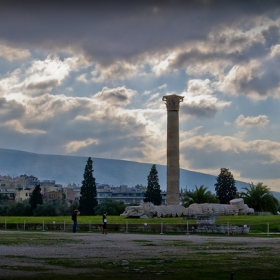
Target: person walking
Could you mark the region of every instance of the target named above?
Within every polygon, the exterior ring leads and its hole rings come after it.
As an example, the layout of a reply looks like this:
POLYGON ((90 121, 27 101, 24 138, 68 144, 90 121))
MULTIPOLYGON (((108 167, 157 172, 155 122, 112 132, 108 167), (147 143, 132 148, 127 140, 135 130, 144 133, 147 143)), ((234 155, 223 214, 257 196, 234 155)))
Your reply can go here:
POLYGON ((77 216, 81 213, 77 210, 74 210, 74 212, 72 216, 73 226, 73 233, 76 233, 77 227, 77 216))
POLYGON ((102 234, 107 234, 107 213, 108 212, 104 211, 103 216, 103 221, 102 234))

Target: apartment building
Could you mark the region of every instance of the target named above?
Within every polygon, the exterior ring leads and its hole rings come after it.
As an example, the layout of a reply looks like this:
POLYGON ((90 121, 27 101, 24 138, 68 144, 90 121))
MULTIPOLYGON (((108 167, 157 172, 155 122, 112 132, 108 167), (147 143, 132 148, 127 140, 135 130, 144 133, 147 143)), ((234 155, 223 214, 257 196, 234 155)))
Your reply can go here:
MULTIPOLYGON (((55 183, 55 180, 40 180, 36 177, 32 175, 31 176, 25 175, 21 175, 16 177, 6 176, 0 176, 0 193, 8 196, 10 201, 21 202, 25 200, 29 199, 36 185, 40 185, 42 195, 45 200, 47 200, 47 194, 50 192, 59 192, 63 193, 62 190, 62 185, 55 183)), ((58 198, 63 194, 56 195, 58 198)))
POLYGON ((17 190, 15 194, 15 202, 22 202, 30 198, 31 195, 34 189, 34 187, 32 188, 26 188, 21 190, 17 190))
MULTIPOLYGON (((101 202, 105 199, 112 199, 112 200, 120 202, 121 201, 128 205, 131 204, 138 205, 144 202, 145 194, 141 191, 139 191, 134 188, 129 188, 129 187, 125 185, 121 185, 120 187, 111 187, 107 185, 98 185, 97 190, 97 197, 98 203, 103 203, 101 202)), ((164 191, 160 194, 162 194, 162 204, 166 204, 166 192, 164 191)))
POLYGON ((64 203, 65 203, 65 194, 64 194, 61 189, 60 191, 51 191, 47 192, 43 200, 45 204, 46 203, 50 203, 56 205, 60 205, 64 203))
MULTIPOLYGON (((80 196, 80 191, 81 187, 75 184, 68 184, 66 188, 61 185, 55 183, 55 180, 40 180, 34 176, 21 175, 17 177, 3 176, 0 175, 0 193, 8 196, 10 201, 21 202, 29 199, 36 185, 40 185, 44 203, 50 203, 57 204, 66 203, 70 205, 75 201, 79 202, 80 196)), ((137 190, 135 188, 124 185, 114 187, 107 184, 97 184, 97 199, 99 204, 106 199, 111 199, 115 201, 121 201, 128 205, 131 204, 138 205, 142 203, 145 197, 143 191, 137 190)), ((162 204, 166 204, 166 192, 162 190, 162 204)))
POLYGON ((68 184, 67 187, 63 188, 64 192, 66 192, 66 198, 70 203, 70 200, 79 202, 80 196, 80 191, 81 187, 76 185, 76 184, 72 183, 74 184, 68 184))
POLYGON ((9 200, 10 201, 11 201, 15 200, 15 196, 17 191, 23 189, 25 184, 24 178, 20 176, 18 177, 2 176, 0 174, 0 192, 3 196, 4 195, 8 196, 9 200))

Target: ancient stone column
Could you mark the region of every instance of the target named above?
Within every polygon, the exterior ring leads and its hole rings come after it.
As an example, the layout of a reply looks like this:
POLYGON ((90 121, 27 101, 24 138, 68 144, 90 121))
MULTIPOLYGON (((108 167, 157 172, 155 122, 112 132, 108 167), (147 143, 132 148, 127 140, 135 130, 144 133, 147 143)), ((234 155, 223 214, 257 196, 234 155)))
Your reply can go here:
POLYGON ((182 102, 184 97, 176 95, 166 95, 168 96, 163 96, 162 101, 165 101, 167 109, 167 195, 166 199, 167 201, 167 205, 178 205, 180 201, 179 194, 179 179, 180 175, 179 156, 179 112, 180 102, 182 102))

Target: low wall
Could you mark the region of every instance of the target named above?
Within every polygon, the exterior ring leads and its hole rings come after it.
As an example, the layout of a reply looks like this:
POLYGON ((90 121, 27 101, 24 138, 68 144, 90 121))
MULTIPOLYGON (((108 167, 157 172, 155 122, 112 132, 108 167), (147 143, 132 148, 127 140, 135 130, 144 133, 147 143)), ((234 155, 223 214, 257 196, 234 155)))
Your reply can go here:
MULTIPOLYGON (((217 233, 244 234, 249 233, 249 227, 228 225, 211 225, 207 224, 191 225, 187 226, 187 224, 149 224, 145 223, 139 224, 131 224, 107 224, 108 231, 123 232, 138 232, 169 233, 167 232, 173 233, 177 232, 178 233, 217 233)), ((0 230, 25 230, 66 231, 72 231, 72 224, 67 223, 46 223, 42 223, 38 224, 30 223, 22 224, 24 223, 0 223, 0 230)), ((102 224, 78 224, 78 230, 83 231, 98 231, 102 229, 102 224)))
POLYGON ((251 227, 239 225, 241 226, 235 225, 218 225, 204 224, 200 224, 195 231, 199 233, 217 233, 236 234, 248 234, 250 229, 250 228, 251 227))

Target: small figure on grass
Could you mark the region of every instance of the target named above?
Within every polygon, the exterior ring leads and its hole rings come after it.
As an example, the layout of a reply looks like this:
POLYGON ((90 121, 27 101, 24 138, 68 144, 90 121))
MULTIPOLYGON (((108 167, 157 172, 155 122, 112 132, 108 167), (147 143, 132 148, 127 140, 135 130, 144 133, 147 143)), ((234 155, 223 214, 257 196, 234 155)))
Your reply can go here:
POLYGON ((107 213, 108 212, 104 211, 103 216, 103 223, 102 230, 102 234, 107 234, 107 213))
POLYGON ((73 226, 73 233, 76 233, 77 227, 77 216, 81 213, 77 210, 74 210, 74 212, 72 216, 73 226))

